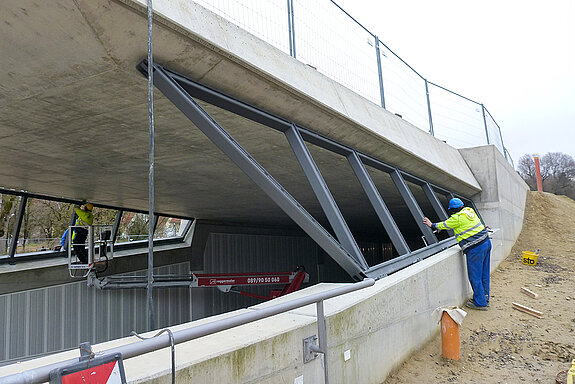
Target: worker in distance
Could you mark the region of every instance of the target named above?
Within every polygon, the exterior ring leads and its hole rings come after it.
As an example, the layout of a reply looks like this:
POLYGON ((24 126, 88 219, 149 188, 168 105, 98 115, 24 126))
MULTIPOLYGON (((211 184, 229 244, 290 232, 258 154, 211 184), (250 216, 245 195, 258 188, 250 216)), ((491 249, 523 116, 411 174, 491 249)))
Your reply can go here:
POLYGON ((490 254, 492 247, 487 230, 479 218, 476 212, 470 207, 465 207, 461 199, 454 198, 449 201, 448 212, 450 216, 447 220, 433 224, 427 217, 423 217, 423 223, 434 230, 453 230, 457 241, 466 257, 468 278, 473 290, 473 298, 466 302, 466 307, 479 310, 486 310, 489 305, 490 291, 490 254))
POLYGON ((75 208, 75 213, 77 218, 72 236, 72 240, 73 248, 77 258, 84 264, 88 264, 88 253, 85 248, 85 243, 89 232, 84 226, 93 226, 94 217, 92 212, 94 206, 90 203, 82 204, 79 208, 75 208))

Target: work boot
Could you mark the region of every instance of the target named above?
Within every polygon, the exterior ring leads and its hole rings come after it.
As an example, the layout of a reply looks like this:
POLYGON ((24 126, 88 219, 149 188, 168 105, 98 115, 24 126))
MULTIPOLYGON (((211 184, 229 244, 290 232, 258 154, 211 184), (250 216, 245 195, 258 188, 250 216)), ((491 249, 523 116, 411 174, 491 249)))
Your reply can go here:
POLYGON ((487 307, 485 306, 481 307, 476 305, 473 300, 470 300, 466 302, 465 306, 472 309, 486 311, 487 309, 487 307))

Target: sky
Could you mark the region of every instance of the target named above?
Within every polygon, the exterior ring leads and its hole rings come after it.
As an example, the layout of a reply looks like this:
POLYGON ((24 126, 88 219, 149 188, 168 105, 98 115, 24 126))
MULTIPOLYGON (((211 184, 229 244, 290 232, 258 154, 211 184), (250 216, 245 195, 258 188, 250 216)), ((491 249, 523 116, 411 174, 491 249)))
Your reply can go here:
POLYGON ((518 158, 527 153, 543 155, 549 152, 563 152, 575 158, 575 21, 575 0, 524 1, 512 0, 485 0, 481 2, 460 0, 378 0, 334 0, 344 9, 424 77, 430 81, 484 104, 501 128, 504 144, 517 166, 518 158))

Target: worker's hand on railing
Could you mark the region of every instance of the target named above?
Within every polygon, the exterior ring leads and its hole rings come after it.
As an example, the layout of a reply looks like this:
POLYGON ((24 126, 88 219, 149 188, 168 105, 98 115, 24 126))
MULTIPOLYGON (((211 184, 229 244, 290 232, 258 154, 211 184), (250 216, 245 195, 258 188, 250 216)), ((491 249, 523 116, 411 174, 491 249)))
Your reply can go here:
POLYGON ((424 217, 423 219, 423 223, 429 227, 431 227, 432 223, 427 217, 424 217))

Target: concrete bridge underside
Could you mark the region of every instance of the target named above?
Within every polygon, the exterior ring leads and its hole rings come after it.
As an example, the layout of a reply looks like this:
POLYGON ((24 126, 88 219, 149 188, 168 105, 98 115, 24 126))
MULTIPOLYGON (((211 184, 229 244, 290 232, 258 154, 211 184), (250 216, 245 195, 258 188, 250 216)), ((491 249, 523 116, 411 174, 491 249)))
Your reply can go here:
MULTIPOLYGON (((4 113, 0 116, 1 178, 2 187, 48 195, 87 200, 110 206, 148 210, 148 123, 146 79, 137 72, 136 65, 147 56, 146 14, 141 1, 64 0, 55 2, 9 1, 3 3, 2 48, 0 83, 0 104, 4 113)), ((157 15, 154 30, 154 60, 208 86, 330 138, 457 193, 469 196, 479 191, 479 185, 457 151, 355 94, 191 2, 157 2, 157 15)), ((269 225, 291 225, 289 218, 165 98, 158 93, 155 97, 156 145, 156 210, 161 213, 227 222, 245 222, 269 225)), ((305 207, 321 219, 321 209, 284 135, 220 109, 204 105, 211 115, 305 207)), ((352 226, 374 227, 375 215, 365 208, 369 205, 344 158, 312 146, 311 151, 338 203, 352 226)), ((384 189, 387 183, 376 176, 376 183, 384 189)), ((382 195, 392 197, 394 193, 383 190, 382 195)), ((389 207, 395 207, 398 201, 388 201, 389 207)))

